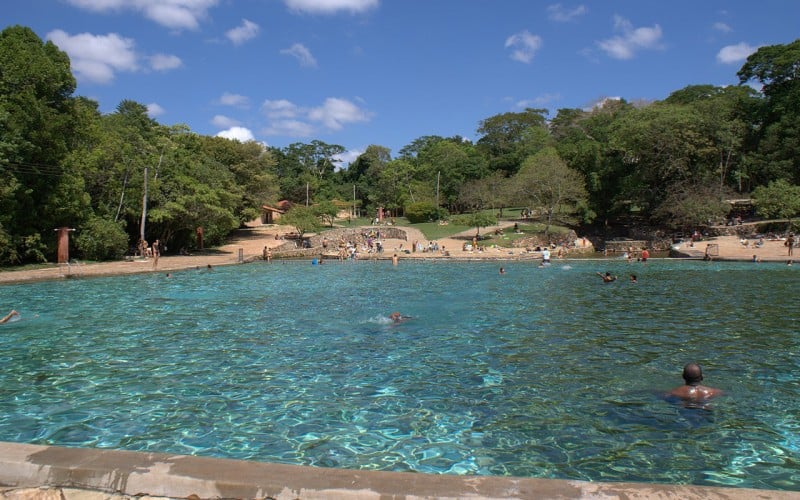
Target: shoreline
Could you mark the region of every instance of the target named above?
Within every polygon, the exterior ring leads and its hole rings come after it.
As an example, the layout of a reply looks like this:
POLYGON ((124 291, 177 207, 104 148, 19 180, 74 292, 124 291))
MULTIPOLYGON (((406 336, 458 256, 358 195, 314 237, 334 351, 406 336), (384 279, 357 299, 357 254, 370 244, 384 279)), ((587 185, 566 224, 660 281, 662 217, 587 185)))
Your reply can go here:
MULTIPOLYGON (((251 263, 262 260, 262 251, 264 247, 275 249, 283 244, 284 240, 275 238, 289 230, 281 226, 250 228, 255 236, 248 234, 233 238, 225 245, 196 254, 184 256, 162 256, 154 269, 152 259, 140 259, 72 264, 52 264, 43 268, 0 271, 0 285, 79 278, 154 273, 167 273, 194 269, 251 263)), ((429 260, 437 262, 471 262, 492 261, 499 262, 536 261, 541 259, 540 252, 527 252, 518 248, 494 247, 479 252, 462 250, 463 239, 443 238, 438 241, 442 247, 448 248, 449 255, 444 255, 440 252, 414 252, 407 255, 401 248, 411 240, 427 241, 422 233, 413 228, 402 228, 409 236, 405 239, 384 239, 384 251, 381 255, 370 254, 360 257, 356 261, 390 261, 396 253, 401 263, 405 260, 429 260)), ((721 236, 697 243, 693 246, 683 246, 669 253, 682 256, 656 257, 649 260, 703 260, 708 245, 716 245, 718 254, 710 260, 717 262, 753 262, 754 255, 759 263, 786 263, 793 258, 781 240, 766 241, 761 247, 755 248, 743 245, 737 236, 721 236)), ((596 251, 588 253, 584 249, 582 255, 568 254, 561 258, 553 257, 552 262, 561 262, 591 260, 607 262, 624 261, 623 256, 608 256, 596 251)), ((313 255, 284 258, 273 258, 276 262, 309 260, 323 256, 326 261, 335 262, 339 259, 331 254, 324 254, 321 250, 313 255)))

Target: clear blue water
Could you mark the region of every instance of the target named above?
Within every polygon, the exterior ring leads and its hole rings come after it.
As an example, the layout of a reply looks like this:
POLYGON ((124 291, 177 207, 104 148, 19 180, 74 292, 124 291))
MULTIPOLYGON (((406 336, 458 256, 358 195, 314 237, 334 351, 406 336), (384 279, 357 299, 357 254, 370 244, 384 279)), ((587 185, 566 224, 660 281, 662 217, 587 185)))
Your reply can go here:
POLYGON ((0 327, 0 440, 53 445, 154 451, 330 467, 451 474, 503 475, 607 481, 637 481, 800 490, 800 338, 797 331, 800 265, 651 261, 646 266, 615 261, 572 261, 541 269, 529 262, 458 263, 402 261, 398 268, 387 262, 331 263, 316 267, 307 262, 256 264, 162 274, 70 280, 0 287, 0 310, 19 309, 24 319, 0 327), (703 364, 707 383, 728 392, 706 410, 690 409, 663 399, 662 392, 681 383, 680 368, 691 360, 703 364), (604 285, 594 272, 609 270, 621 276, 618 282, 604 285), (414 318, 399 325, 389 324, 385 317, 394 310, 414 318), (626 282, 630 272, 639 275, 638 285, 626 282))

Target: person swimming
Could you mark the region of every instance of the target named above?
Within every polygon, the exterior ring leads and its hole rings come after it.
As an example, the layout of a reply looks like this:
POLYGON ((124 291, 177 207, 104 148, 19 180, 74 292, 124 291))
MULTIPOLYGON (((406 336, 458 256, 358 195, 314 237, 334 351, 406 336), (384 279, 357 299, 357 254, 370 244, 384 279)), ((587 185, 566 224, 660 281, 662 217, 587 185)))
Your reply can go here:
POLYGON ((412 318, 409 316, 404 316, 399 312, 394 312, 389 315, 389 317, 393 323, 399 323, 412 318))
POLYGON ((668 392, 667 395, 681 400, 692 405, 707 403, 710 399, 724 394, 722 390, 702 385, 703 377, 702 369, 698 363, 689 363, 684 366, 682 376, 686 384, 675 388, 668 392))
POLYGON ((602 279, 604 283, 609 283, 614 281, 618 278, 617 277, 610 274, 612 273, 608 272, 604 274, 598 272, 595 274, 598 274, 602 279))
POLYGON ((12 320, 13 319, 18 319, 20 318, 20 314, 15 310, 11 310, 7 315, 2 318, 0 318, 0 324, 6 323, 12 320))

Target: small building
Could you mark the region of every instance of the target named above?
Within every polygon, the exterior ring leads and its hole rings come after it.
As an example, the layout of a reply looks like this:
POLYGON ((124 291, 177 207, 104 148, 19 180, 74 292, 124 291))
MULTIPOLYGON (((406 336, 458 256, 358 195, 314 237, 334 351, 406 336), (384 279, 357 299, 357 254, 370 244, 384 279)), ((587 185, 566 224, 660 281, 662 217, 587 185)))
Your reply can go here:
POLYGON ((290 201, 286 200, 281 200, 273 206, 266 204, 262 205, 260 223, 263 224, 275 224, 280 218, 292 205, 290 201))

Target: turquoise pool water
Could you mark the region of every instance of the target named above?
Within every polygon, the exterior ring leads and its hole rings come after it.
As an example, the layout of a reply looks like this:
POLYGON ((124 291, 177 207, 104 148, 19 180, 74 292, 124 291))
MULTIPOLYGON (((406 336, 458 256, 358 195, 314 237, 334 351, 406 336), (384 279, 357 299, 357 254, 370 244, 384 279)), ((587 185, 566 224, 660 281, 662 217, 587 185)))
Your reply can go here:
POLYGON ((24 319, 0 327, 0 440, 53 445, 155 451, 329 467, 453 474, 507 475, 606 481, 640 481, 800 490, 800 338, 797 333, 799 268, 776 264, 657 261, 646 264, 605 261, 558 262, 543 270, 528 262, 413 263, 363 262, 313 266, 308 262, 256 264, 162 274, 71 280, 0 287, 0 309, 19 309, 24 319), (688 360, 703 364, 707 383, 728 392, 708 410, 688 409, 663 399, 662 392, 681 383, 680 370, 688 360), (621 281, 604 285, 594 272, 611 270, 621 281), (385 317, 395 310, 414 318, 394 326, 385 317), (638 274, 638 284, 626 282, 630 273, 638 274))

